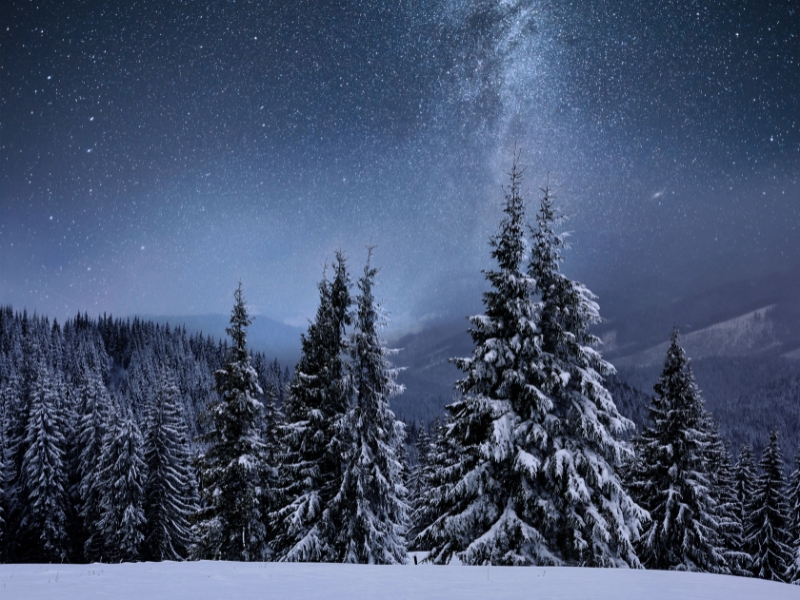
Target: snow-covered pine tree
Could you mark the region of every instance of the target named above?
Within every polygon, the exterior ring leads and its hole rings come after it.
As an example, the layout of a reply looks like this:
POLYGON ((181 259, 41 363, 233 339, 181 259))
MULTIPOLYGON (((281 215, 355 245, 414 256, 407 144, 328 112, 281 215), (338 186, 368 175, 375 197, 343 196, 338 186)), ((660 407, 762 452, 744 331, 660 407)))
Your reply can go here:
POLYGON ((351 322, 350 282, 343 253, 337 252, 333 266, 334 278, 331 282, 325 276, 319 285, 320 301, 315 320, 302 337, 302 352, 283 407, 284 425, 280 430, 283 444, 280 472, 280 507, 273 516, 276 534, 273 544, 280 561, 329 561, 334 559, 332 552, 336 531, 329 509, 329 503, 341 486, 343 445, 338 433, 349 404, 349 398, 345 354, 347 343, 344 330, 351 322))
MULTIPOLYGON (((420 497, 415 504, 412 520, 415 536, 410 545, 413 550, 430 550, 437 539, 433 534, 441 533, 431 526, 440 516, 445 515, 450 505, 449 492, 460 471, 462 451, 455 437, 447 435, 452 423, 452 414, 446 413, 444 421, 437 419, 433 426, 431 447, 429 455, 429 472, 425 486, 420 497)), ((432 557, 427 560, 435 562, 436 557, 432 557)))
POLYGON ((103 440, 107 429, 111 402, 97 366, 84 362, 84 380, 78 390, 79 399, 77 441, 78 465, 78 493, 80 500, 79 514, 83 522, 85 541, 82 551, 85 559, 91 562, 97 561, 102 557, 104 548, 104 532, 100 526, 103 485, 101 477, 103 448, 103 440))
POLYGON ((266 523, 269 507, 264 505, 265 493, 262 487, 268 467, 265 446, 260 425, 263 407, 258 398, 263 392, 257 382, 258 376, 251 364, 247 343, 247 327, 250 322, 240 283, 235 293, 235 302, 227 332, 232 340, 227 361, 215 374, 218 402, 210 407, 211 430, 201 438, 207 445, 205 452, 199 456, 197 465, 200 479, 201 507, 194 517, 195 525, 194 535, 197 541, 194 551, 195 556, 202 559, 251 561, 264 560, 270 556, 266 523))
POLYGON ((0 369, 0 563, 5 562, 5 545, 8 525, 5 517, 8 501, 11 470, 10 466, 12 454, 10 442, 12 400, 11 389, 3 382, 2 371, 0 369))
POLYGON ((411 528, 409 539, 414 540, 419 533, 431 524, 426 507, 426 500, 432 479, 432 471, 435 467, 433 462, 434 448, 434 442, 425 425, 424 421, 420 421, 415 446, 417 462, 411 470, 407 486, 408 490, 408 501, 411 511, 411 528))
POLYGON ((719 546, 718 522, 716 518, 716 504, 712 494, 708 460, 709 435, 706 429, 708 421, 700 392, 695 383, 689 362, 679 342, 678 331, 674 329, 662 373, 654 388, 656 392, 649 410, 651 423, 637 440, 638 458, 632 478, 631 488, 638 502, 649 511, 652 520, 646 525, 638 547, 640 557, 646 568, 716 572, 725 572, 727 568, 723 553, 719 546))
POLYGON ((708 470, 711 482, 711 489, 716 505, 716 517, 718 525, 719 543, 729 570, 734 575, 749 576, 750 556, 744 550, 743 524, 741 520, 741 513, 738 509, 738 501, 736 491, 736 484, 727 441, 723 442, 716 423, 709 419, 708 427, 710 443, 708 450, 708 470))
POLYGON ((189 518, 197 511, 197 485, 191 465, 191 459, 187 438, 187 428, 180 408, 180 393, 172 373, 164 366, 147 415, 144 452, 147 475, 144 492, 145 496, 144 511, 146 522, 144 536, 143 556, 145 560, 158 561, 187 559, 192 540, 189 518))
POLYGON ((789 513, 785 495, 786 489, 783 456, 779 445, 777 429, 770 432, 770 440, 764 450, 759 464, 760 474, 757 479, 752 503, 749 508, 752 529, 747 540, 748 546, 752 548, 752 567, 754 575, 759 578, 784 582, 792 559, 792 551, 789 530, 789 513))
POLYGON ((427 503, 432 523, 419 534, 414 546, 430 549, 429 561, 439 564, 447 564, 456 556, 467 564, 528 565, 537 564, 560 564, 561 560, 550 547, 544 528, 550 524, 552 499, 540 495, 540 480, 545 459, 544 448, 548 436, 543 424, 553 407, 552 401, 536 387, 542 363, 539 329, 539 306, 531 299, 536 282, 523 270, 527 253, 524 229, 524 202, 521 194, 522 174, 516 157, 510 173, 510 185, 505 194, 504 216, 497 233, 490 241, 496 268, 484 273, 491 287, 483 296, 485 314, 472 317, 470 332, 474 345, 472 358, 454 359, 455 365, 467 375, 455 385, 463 395, 447 407, 451 418, 446 435, 460 453, 448 456, 448 464, 440 466, 427 503))
POLYGON ((139 429, 130 411, 123 415, 121 410, 117 409, 112 416, 104 438, 101 476, 103 493, 100 507, 101 515, 99 526, 103 533, 104 549, 103 560, 107 562, 134 562, 142 559, 141 549, 144 538, 145 517, 144 510, 144 487, 146 475, 146 466, 143 459, 143 440, 139 429))
POLYGON ((787 496, 788 500, 789 516, 789 538, 791 541, 792 555, 791 560, 786 576, 786 581, 800 586, 800 447, 796 454, 794 464, 794 469, 790 476, 787 496))
POLYGON ((44 359, 40 354, 29 399, 29 414, 24 442, 25 451, 21 466, 21 475, 24 501, 18 537, 19 559, 34 562, 62 562, 68 557, 68 542, 66 529, 67 481, 64 454, 66 444, 62 428, 63 422, 58 413, 59 406, 58 385, 44 359))
MULTIPOLYGON (((24 540, 17 533, 21 531, 20 526, 23 508, 26 503, 24 487, 24 477, 22 471, 22 463, 24 459, 26 431, 30 414, 30 398, 33 387, 33 376, 25 377, 22 372, 25 361, 20 357, 18 370, 10 374, 4 387, 0 389, 6 409, 5 485, 3 498, 5 529, 6 533, 4 542, 0 548, 0 560, 7 562, 17 562, 25 560, 24 540)), ((36 369, 30 369, 34 374, 36 369)))
POLYGON ((647 515, 632 499, 623 485, 619 473, 632 454, 631 446, 623 437, 635 427, 632 422, 620 414, 602 379, 615 371, 595 348, 601 341, 588 330, 590 326, 600 321, 596 297, 583 285, 566 277, 559 269, 567 239, 555 229, 563 220, 555 208, 553 194, 545 187, 532 233, 533 240, 528 275, 535 283, 534 293, 539 299, 538 320, 542 350, 536 360, 537 368, 529 382, 548 398, 551 407, 543 423, 545 434, 531 432, 545 460, 538 474, 538 503, 545 508, 541 527, 546 527, 549 548, 566 564, 609 567, 640 566, 633 544, 647 515))
POLYGON ((736 498, 736 509, 738 517, 742 524, 743 540, 742 550, 746 556, 744 562, 741 566, 750 574, 752 574, 752 559, 754 548, 748 541, 753 535, 753 523, 750 511, 755 493, 756 471, 751 445, 747 444, 741 447, 738 460, 734 468, 734 483, 736 498))
POLYGON ((368 564, 404 564, 407 546, 406 536, 410 525, 399 452, 405 436, 404 424, 397 419, 389 407, 389 399, 403 390, 395 381, 397 371, 387 362, 390 351, 385 348, 379 336, 379 330, 383 325, 383 318, 373 296, 372 288, 377 270, 370 265, 371 249, 368 260, 358 286, 357 310, 350 345, 351 360, 349 374, 355 399, 343 422, 347 444, 343 456, 345 468, 340 489, 330 504, 338 529, 333 558, 338 562, 368 564))

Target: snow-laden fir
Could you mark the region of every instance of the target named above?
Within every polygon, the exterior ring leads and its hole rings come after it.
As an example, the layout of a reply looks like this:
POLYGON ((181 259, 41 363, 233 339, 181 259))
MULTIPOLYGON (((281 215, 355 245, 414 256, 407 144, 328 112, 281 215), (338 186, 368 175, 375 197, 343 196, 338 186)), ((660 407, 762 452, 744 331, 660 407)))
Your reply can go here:
POLYGON ((632 422, 620 415, 602 380, 612 369, 593 347, 599 342, 587 329, 600 318, 594 297, 584 286, 565 277, 559 270, 566 239, 553 230, 560 223, 549 189, 544 189, 530 250, 525 231, 522 173, 516 160, 511 170, 502 223, 491 243, 496 269, 486 272, 491 289, 483 295, 486 313, 472 318, 473 357, 454 361, 467 376, 456 384, 462 396, 448 408, 452 417, 446 433, 453 460, 441 465, 427 499, 433 522, 419 533, 414 545, 431 551, 431 561, 446 564, 456 557, 467 564, 538 565, 641 566, 632 546, 647 515, 628 495, 617 472, 623 463, 632 458, 632 449, 622 437, 633 428, 632 422))
POLYGON ((639 502, 650 512, 651 520, 646 526, 638 547, 640 556, 646 568, 729 572, 719 537, 720 527, 717 501, 714 496, 710 471, 711 441, 708 419, 699 390, 695 384, 690 365, 683 349, 679 344, 678 332, 674 329, 661 377, 656 385, 650 411, 651 425, 636 439, 637 457, 632 469, 630 486, 639 502))

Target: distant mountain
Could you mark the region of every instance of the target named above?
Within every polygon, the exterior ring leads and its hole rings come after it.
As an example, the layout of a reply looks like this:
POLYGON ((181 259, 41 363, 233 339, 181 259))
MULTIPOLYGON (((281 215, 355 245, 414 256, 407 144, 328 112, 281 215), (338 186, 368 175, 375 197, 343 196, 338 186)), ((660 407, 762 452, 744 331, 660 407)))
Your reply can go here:
MULTIPOLYGON (((737 357, 779 351, 784 349, 778 322, 774 317, 776 306, 771 305, 681 336, 681 344, 689 356, 696 360, 712 357, 737 357)), ((617 367, 630 366, 645 366, 662 364, 669 345, 667 340, 658 345, 635 354, 617 358, 613 361, 617 367)))
POLYGON ((398 354, 391 359, 393 364, 403 369, 397 380, 406 387, 405 393, 392 400, 391 405, 397 416, 408 421, 418 421, 422 419, 428 423, 444 413, 444 406, 453 400, 455 382, 462 374, 448 359, 455 357, 466 357, 472 354, 472 342, 468 330, 469 324, 465 317, 461 319, 441 322, 417 333, 407 335, 395 341, 390 341, 390 346, 399 349, 398 354))
POLYGON ((731 282, 699 294, 677 300, 668 304, 630 311, 620 303, 600 306, 606 321, 595 330, 605 343, 602 349, 604 356, 616 364, 651 364, 660 351, 666 348, 665 344, 673 327, 679 327, 689 355, 696 358, 715 356, 738 356, 770 352, 777 355, 790 353, 800 349, 800 265, 795 268, 731 282))
MULTIPOLYGON (((261 315, 256 315, 248 331, 248 344, 251 349, 263 353, 269 359, 277 358, 282 365, 293 368, 299 358, 301 346, 300 337, 306 330, 288 325, 261 315)), ((189 333, 202 333, 220 339, 226 339, 226 329, 229 325, 229 316, 218 314, 201 315, 153 316, 149 315, 141 317, 160 323, 168 323, 172 326, 184 325, 189 333)))

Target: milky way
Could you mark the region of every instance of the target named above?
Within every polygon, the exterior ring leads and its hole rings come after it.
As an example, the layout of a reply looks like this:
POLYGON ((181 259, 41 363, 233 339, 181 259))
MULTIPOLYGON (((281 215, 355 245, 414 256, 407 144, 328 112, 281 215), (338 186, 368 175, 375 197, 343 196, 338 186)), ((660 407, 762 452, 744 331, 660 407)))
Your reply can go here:
POLYGON ((336 247, 344 249, 357 273, 371 244, 380 270, 378 293, 399 328, 476 309, 484 285, 479 270, 489 265, 487 241, 500 219, 501 187, 515 146, 522 148, 531 205, 549 176, 570 219, 573 247, 564 266, 610 302, 629 305, 800 262, 800 20, 793 2, 460 1, 220 2, 7 2, 0 10, 0 302, 62 318, 77 312, 129 314, 193 314, 226 312, 240 278, 255 311, 297 324, 313 313, 318 279, 336 247))

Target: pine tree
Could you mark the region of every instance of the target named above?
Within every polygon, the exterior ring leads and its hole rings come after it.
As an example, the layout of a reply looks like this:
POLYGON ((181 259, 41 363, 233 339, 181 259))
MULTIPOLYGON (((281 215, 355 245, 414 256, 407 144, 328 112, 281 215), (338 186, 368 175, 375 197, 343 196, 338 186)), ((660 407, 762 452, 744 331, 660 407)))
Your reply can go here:
POLYGON ((530 299, 535 283, 523 270, 526 256, 526 241, 524 231, 524 203, 521 195, 522 173, 515 161, 510 174, 510 186, 506 193, 503 219, 498 232, 490 241, 497 268, 484 273, 492 288, 483 295, 485 314, 470 318, 474 350, 471 358, 454 360, 456 366, 467 375, 455 385, 463 396, 447 406, 451 420, 446 434, 461 451, 459 455, 449 457, 453 462, 444 466, 431 491, 429 505, 434 512, 431 524, 420 533, 414 545, 431 550, 429 560, 438 564, 447 564, 456 556, 466 564, 560 564, 560 560, 551 550, 542 527, 545 521, 538 483, 545 457, 540 444, 546 437, 543 423, 552 406, 551 400, 533 385, 536 371, 541 364, 541 351, 538 327, 539 307, 530 299))
POLYGON ((86 365, 85 381, 78 391, 80 402, 78 413, 79 420, 77 433, 78 457, 78 494, 80 498, 79 513, 83 523, 86 540, 82 549, 85 559, 91 562, 98 561, 103 554, 104 544, 104 534, 100 526, 101 515, 102 483, 100 475, 102 464, 103 442, 107 427, 109 416, 110 398, 97 370, 86 365))
MULTIPOLYGON (((452 424, 452 418, 448 412, 444 421, 437 420, 434 425, 430 452, 428 457, 429 469, 424 486, 415 504, 412 516, 413 529, 415 536, 411 544, 412 549, 430 551, 437 539, 431 534, 437 530, 431 527, 442 515, 446 515, 449 504, 452 482, 457 481, 460 465, 460 458, 463 453, 455 437, 447 434, 452 424)), ((450 550, 445 546, 444 551, 430 556, 429 561, 442 563, 440 556, 450 550)))
POLYGON ((260 420, 263 407, 258 398, 263 393, 257 381, 258 377, 251 363, 246 341, 246 329, 250 322, 240 283, 235 295, 235 303, 227 332, 232 341, 227 361, 215 374, 218 402, 211 407, 212 430, 202 438, 208 447, 198 460, 202 506, 194 517, 196 528, 194 534, 197 540, 194 552, 199 559, 254 561, 266 559, 270 553, 266 523, 269 507, 264 505, 265 492, 262 488, 267 466, 266 449, 260 426, 260 420))
POLYGON ((462 452, 445 470, 447 474, 431 492, 429 503, 435 505, 439 517, 419 535, 419 547, 430 547, 433 562, 449 562, 454 553, 467 564, 579 564, 605 566, 640 566, 631 544, 645 515, 624 490, 617 471, 632 449, 621 438, 633 425, 618 412, 601 378, 613 370, 592 347, 599 341, 587 329, 600 318, 593 295, 583 286, 559 273, 564 238, 553 231, 558 221, 549 189, 544 189, 527 270, 522 271, 528 251, 524 230, 524 205, 521 194, 522 174, 515 159, 504 210, 506 216, 491 243, 498 268, 485 274, 492 287, 484 296, 485 315, 473 317, 471 333, 475 347, 472 358, 454 361, 467 376, 456 384, 463 397, 448 407, 453 419, 448 431, 462 452))
POLYGON ((535 282, 535 294, 540 298, 538 319, 541 341, 541 349, 536 370, 530 383, 549 399, 550 410, 542 423, 545 433, 540 448, 545 460, 539 473, 540 501, 547 506, 543 528, 547 525, 550 548, 567 564, 595 566, 641 566, 632 545, 646 515, 628 494, 622 483, 619 472, 632 453, 631 447, 623 438, 635 425, 620 414, 609 392, 604 386, 603 378, 614 373, 614 368, 594 349, 601 341, 589 331, 590 326, 601 321, 596 298, 585 286, 561 274, 562 250, 567 247, 565 235, 557 233, 555 229, 563 220, 556 210, 550 188, 544 188, 533 238, 528 274, 535 282))
POLYGON ((397 370, 390 366, 387 357, 390 353, 382 344, 379 335, 382 318, 373 296, 372 288, 377 270, 371 267, 368 259, 362 278, 358 282, 357 312, 350 344, 351 359, 350 372, 354 401, 343 422, 348 443, 343 456, 345 467, 341 487, 331 502, 331 509, 339 529, 334 548, 334 559, 338 562, 368 564, 401 564, 405 562, 409 522, 405 500, 406 491, 402 481, 403 467, 399 455, 405 434, 403 425, 389 408, 389 398, 402 392, 402 387, 395 383, 397 370))
POLYGON ((163 367, 158 387, 148 412, 144 451, 147 475, 144 493, 145 497, 144 512, 146 519, 143 557, 147 560, 157 561, 186 559, 192 540, 189 518, 197 509, 197 485, 191 468, 185 421, 181 413, 179 391, 172 374, 163 367))
POLYGON ((792 558, 786 576, 786 581, 790 583, 800 585, 800 447, 796 455, 794 465, 794 469, 790 477, 788 491, 789 521, 789 539, 791 540, 792 558))
POLYGON ((337 435, 349 403, 345 353, 346 348, 345 329, 351 323, 349 283, 345 259, 340 251, 333 266, 335 276, 332 282, 325 277, 319 285, 320 301, 315 320, 302 337, 302 353, 283 408, 285 423, 281 430, 283 449, 280 472, 281 506, 274 516, 276 532, 275 549, 280 561, 333 561, 332 549, 336 531, 328 506, 341 484, 343 470, 341 463, 342 442, 337 435))
POLYGON ((744 550, 743 524, 736 491, 736 484, 728 444, 721 439, 716 422, 710 422, 708 426, 710 442, 708 454, 708 470, 710 477, 712 495, 716 504, 716 518, 718 526, 719 544, 730 573, 741 576, 750 576, 749 567, 751 557, 744 550))
POLYGON ((36 562, 63 562, 68 556, 68 542, 66 529, 67 485, 64 457, 65 441, 63 430, 63 422, 59 414, 58 384, 54 381, 50 369, 42 358, 36 369, 36 377, 30 397, 30 410, 24 443, 25 450, 21 470, 25 502, 22 511, 20 543, 24 560, 36 562))
POLYGON ((792 559, 792 553, 789 529, 789 516, 785 493, 784 464, 776 430, 770 432, 770 440, 763 452, 759 467, 761 473, 757 479, 752 503, 749 508, 752 527, 747 543, 753 550, 752 555, 753 561, 752 566, 754 575, 759 578, 784 582, 792 559))
POLYGON ((143 440, 139 429, 130 412, 124 416, 118 409, 112 417, 110 425, 104 437, 104 444, 101 476, 103 494, 100 507, 101 516, 98 528, 102 531, 105 549, 103 559, 108 562, 134 562, 142 559, 142 546, 144 539, 145 518, 144 509, 144 486, 146 475, 146 466, 143 459, 143 440))
POLYGON ((435 451, 434 442, 423 421, 420 421, 415 444, 417 463, 410 471, 407 487, 412 523, 409 539, 413 540, 420 532, 428 527, 431 523, 426 506, 426 501, 431 483, 434 469, 433 456, 435 451))
POLYGON ((756 472, 752 449, 749 445, 745 445, 741 448, 738 460, 734 468, 734 483, 736 498, 736 510, 738 518, 742 522, 743 539, 741 551, 746 555, 743 564, 739 565, 752 575, 752 559, 754 552, 754 548, 748 540, 753 538, 754 530, 752 516, 750 512, 755 492, 756 472))
POLYGON ((10 442, 12 402, 12 396, 10 388, 0 384, 0 563, 5 562, 5 549, 8 525, 6 514, 9 497, 9 488, 11 480, 10 466, 12 454, 10 442))
POLYGON ((696 386, 689 362, 679 342, 677 328, 673 333, 662 373, 657 384, 650 409, 650 424, 637 441, 638 458, 631 487, 641 505, 649 511, 652 520, 645 528, 639 547, 639 555, 646 568, 720 572, 725 572, 726 566, 723 553, 719 546, 719 530, 708 462, 709 435, 707 429, 708 422, 700 392, 696 386))

